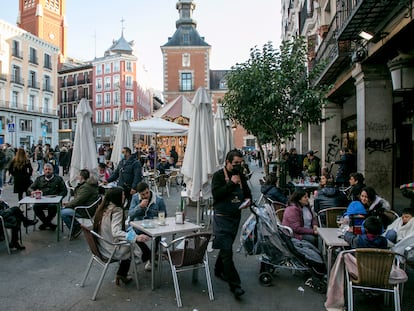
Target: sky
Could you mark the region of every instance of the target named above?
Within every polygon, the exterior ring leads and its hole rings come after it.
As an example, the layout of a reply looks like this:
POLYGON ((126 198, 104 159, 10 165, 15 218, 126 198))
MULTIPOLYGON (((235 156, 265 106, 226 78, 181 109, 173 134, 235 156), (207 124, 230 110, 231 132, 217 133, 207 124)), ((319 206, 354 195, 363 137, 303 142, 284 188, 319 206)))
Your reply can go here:
MULTIPOLYGON (((66 0, 66 18, 68 27, 67 56, 86 61, 91 60, 95 57, 102 57, 104 53, 111 45, 113 39, 117 39, 121 36, 123 18, 124 34, 126 40, 135 42, 135 47, 139 61, 144 67, 147 74, 146 81, 149 86, 159 90, 163 90, 162 57, 160 46, 164 45, 176 30, 175 23, 179 16, 176 6, 177 0, 101 0, 97 1, 85 0, 66 0)), ((250 49, 256 46, 260 48, 269 41, 273 42, 274 47, 278 48, 281 41, 281 17, 280 0, 197 0, 193 16, 197 23, 197 29, 199 33, 211 47, 210 62, 210 69, 217 70, 229 69, 237 63, 245 62, 249 59, 250 49)), ((1 0, 0 19, 15 25, 18 12, 18 0, 1 0)))

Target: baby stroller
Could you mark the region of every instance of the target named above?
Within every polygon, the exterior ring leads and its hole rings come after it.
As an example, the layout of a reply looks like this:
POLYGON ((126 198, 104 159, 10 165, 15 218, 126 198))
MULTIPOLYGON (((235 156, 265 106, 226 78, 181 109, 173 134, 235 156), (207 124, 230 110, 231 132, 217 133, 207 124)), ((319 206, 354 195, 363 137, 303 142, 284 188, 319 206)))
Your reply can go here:
POLYGON ((248 255, 259 255, 260 267, 259 282, 266 287, 272 285, 273 277, 275 272, 281 269, 286 269, 291 270, 293 274, 297 272, 312 276, 305 284, 315 288, 320 291, 326 290, 326 283, 322 280, 326 272, 325 264, 321 255, 318 249, 308 241, 303 241, 293 238, 293 233, 291 228, 281 225, 278 221, 274 209, 269 205, 266 204, 261 206, 252 206, 251 209, 252 214, 243 225, 240 240, 242 246, 248 255))

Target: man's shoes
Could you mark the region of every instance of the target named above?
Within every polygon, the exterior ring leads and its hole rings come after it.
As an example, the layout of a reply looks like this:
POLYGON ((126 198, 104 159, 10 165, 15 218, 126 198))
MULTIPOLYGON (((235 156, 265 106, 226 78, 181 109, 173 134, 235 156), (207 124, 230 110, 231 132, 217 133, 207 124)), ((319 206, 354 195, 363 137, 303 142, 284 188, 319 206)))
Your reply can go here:
POLYGON ((51 223, 49 224, 48 225, 48 226, 51 231, 55 231, 57 227, 58 226, 52 223, 51 223))
POLYGON ((149 259, 146 263, 144 268, 146 272, 147 270, 149 273, 152 269, 151 262, 149 259))
POLYGON ((29 226, 33 226, 37 224, 38 223, 38 219, 30 220, 32 219, 24 219, 23 221, 23 225, 26 229, 29 226))
POLYGON ((17 242, 13 242, 15 243, 9 243, 9 248, 13 250, 14 249, 18 250, 22 250, 26 249, 25 246, 21 245, 17 242))
POLYGON ((73 240, 77 238, 78 238, 81 233, 82 232, 80 227, 72 229, 74 230, 71 235, 71 240, 73 240))
POLYGON ((241 287, 235 287, 230 289, 234 295, 234 296, 236 299, 242 296, 245 292, 241 287))
POLYGON ((40 226, 39 224, 39 230, 45 230, 49 227, 44 223, 43 222, 40 226))

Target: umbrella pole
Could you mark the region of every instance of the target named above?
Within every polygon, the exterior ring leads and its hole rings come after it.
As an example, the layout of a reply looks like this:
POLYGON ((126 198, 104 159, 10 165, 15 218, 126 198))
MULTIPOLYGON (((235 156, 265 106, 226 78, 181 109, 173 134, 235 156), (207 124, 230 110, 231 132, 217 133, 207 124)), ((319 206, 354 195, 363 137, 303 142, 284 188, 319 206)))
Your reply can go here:
POLYGON ((196 224, 199 225, 200 223, 200 198, 198 198, 197 203, 197 209, 196 224))

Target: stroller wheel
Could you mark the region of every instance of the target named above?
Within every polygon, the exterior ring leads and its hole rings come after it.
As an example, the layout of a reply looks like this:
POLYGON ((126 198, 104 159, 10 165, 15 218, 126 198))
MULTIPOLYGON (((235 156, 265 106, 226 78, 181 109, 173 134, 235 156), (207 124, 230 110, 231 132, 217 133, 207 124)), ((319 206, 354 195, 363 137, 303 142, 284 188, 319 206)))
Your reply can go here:
POLYGON ((272 284, 273 278, 271 274, 267 272, 261 272, 259 276, 259 280, 261 284, 261 285, 266 286, 271 286, 272 284))

